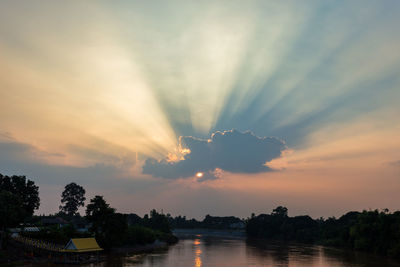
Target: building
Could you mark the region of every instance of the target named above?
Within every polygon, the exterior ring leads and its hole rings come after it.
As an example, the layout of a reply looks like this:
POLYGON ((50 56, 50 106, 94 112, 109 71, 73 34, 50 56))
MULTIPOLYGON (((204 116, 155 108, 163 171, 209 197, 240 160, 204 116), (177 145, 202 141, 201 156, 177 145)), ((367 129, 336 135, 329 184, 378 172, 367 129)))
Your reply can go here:
POLYGON ((78 252, 76 253, 83 252, 92 252, 101 251, 103 250, 98 244, 95 239, 96 238, 73 238, 67 243, 63 250, 63 251, 68 252, 78 252))
POLYGON ((72 238, 61 251, 63 254, 59 263, 64 263, 81 264, 95 262, 99 262, 99 252, 103 250, 98 244, 94 238, 72 238))
POLYGON ((62 227, 68 224, 69 223, 60 217, 49 217, 47 218, 43 218, 42 217, 41 222, 43 226, 47 226, 58 225, 60 227, 62 227))

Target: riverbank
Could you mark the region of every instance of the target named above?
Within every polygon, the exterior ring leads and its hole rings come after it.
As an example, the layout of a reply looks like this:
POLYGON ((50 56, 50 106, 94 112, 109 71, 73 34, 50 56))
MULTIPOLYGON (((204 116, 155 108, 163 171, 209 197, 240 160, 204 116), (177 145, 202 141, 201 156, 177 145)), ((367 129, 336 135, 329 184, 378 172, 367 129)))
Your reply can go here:
MULTIPOLYGON (((9 242, 6 250, 0 251, 0 266, 42 266, 46 264, 54 263, 54 259, 52 259, 45 253, 40 253, 23 250, 25 248, 14 243, 9 242)), ((173 234, 169 234, 162 237, 165 239, 161 241, 157 239, 156 241, 150 244, 136 245, 130 245, 119 247, 114 247, 110 248, 101 254, 100 258, 100 262, 106 261, 108 257, 120 256, 121 257, 129 255, 142 254, 151 253, 160 250, 166 250, 170 246, 177 243, 179 241, 177 237, 172 235, 173 234)))
POLYGON ((31 263, 44 263, 43 259, 41 256, 40 258, 36 257, 32 257, 27 253, 20 248, 9 244, 6 249, 0 251, 0 265, 1 267, 12 266, 24 266, 31 263))
POLYGON ((245 230, 241 230, 221 229, 214 229, 198 228, 188 229, 184 228, 186 229, 175 229, 173 230, 173 234, 179 237, 181 236, 186 237, 197 235, 208 236, 220 237, 231 238, 245 238, 246 234, 245 230))

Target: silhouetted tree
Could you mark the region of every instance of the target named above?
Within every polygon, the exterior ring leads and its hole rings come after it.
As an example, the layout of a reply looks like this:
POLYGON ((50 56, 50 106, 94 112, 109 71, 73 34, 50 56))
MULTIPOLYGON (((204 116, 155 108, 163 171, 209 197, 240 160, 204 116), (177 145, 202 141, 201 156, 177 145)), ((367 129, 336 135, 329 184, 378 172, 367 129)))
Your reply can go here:
POLYGON ((121 245, 127 232, 128 225, 126 216, 122 214, 115 212, 115 209, 110 207, 108 203, 104 200, 103 196, 95 196, 90 202, 87 206, 86 213, 87 220, 92 223, 91 231, 95 234, 97 241, 105 248, 109 248, 117 245, 121 245))
POLYGON ((272 215, 283 217, 287 217, 288 215, 288 210, 287 208, 282 206, 278 206, 277 208, 273 209, 272 215))
POLYGON ((39 208, 40 203, 39 192, 39 187, 35 185, 35 183, 24 176, 4 176, 0 174, 0 190, 7 191, 15 195, 19 198, 20 202, 20 208, 22 208, 24 212, 24 218, 32 216, 35 210, 39 208))
POLYGON ((308 216, 302 216, 288 217, 287 215, 288 211, 286 207, 279 206, 272 211, 271 215, 263 214, 250 218, 247 223, 246 230, 249 237, 258 237, 287 240, 294 240, 307 243, 315 241, 319 238, 319 230, 317 221, 308 216))
POLYGON ((108 248, 122 245, 125 240, 128 228, 127 219, 125 214, 118 213, 112 212, 114 213, 109 214, 102 225, 102 230, 98 238, 100 243, 106 248, 108 248))
POLYGON ((25 176, 4 176, 0 174, 0 231, 1 229, 0 238, 0 250, 3 246, 5 233, 4 231, 6 227, 14 226, 23 221, 27 218, 32 216, 35 209, 38 209, 40 202, 38 188, 32 180, 27 180, 25 176))
POLYGON ((115 209, 111 208, 110 207, 108 203, 107 204, 103 197, 104 196, 100 196, 96 195, 93 199, 91 199, 89 204, 87 205, 86 210, 86 219, 94 225, 92 227, 94 232, 100 231, 102 220, 110 214, 115 213, 115 209))
POLYGON ((62 192, 61 199, 61 203, 64 204, 60 206, 60 211, 65 212, 68 216, 72 216, 76 214, 80 206, 84 206, 84 201, 86 200, 85 195, 85 189, 81 186, 75 183, 71 183, 66 185, 64 191, 62 192))
POLYGON ((168 220, 167 216, 166 216, 163 214, 159 213, 154 209, 150 211, 150 217, 147 222, 147 226, 155 230, 158 230, 165 233, 171 233, 171 227, 168 220))
POLYGON ((0 191, 0 228, 4 229, 5 227, 9 227, 17 225, 23 218, 24 214, 24 211, 20 208, 21 206, 21 202, 19 198, 15 195, 7 191, 2 190, 4 191, 0 191))
POLYGON ((18 224, 19 222, 23 220, 25 212, 21 208, 21 202, 18 196, 15 195, 10 192, 2 190, 4 191, 0 191, 0 231, 1 229, 0 236, 0 251, 3 246, 3 241, 6 227, 14 226, 18 224))

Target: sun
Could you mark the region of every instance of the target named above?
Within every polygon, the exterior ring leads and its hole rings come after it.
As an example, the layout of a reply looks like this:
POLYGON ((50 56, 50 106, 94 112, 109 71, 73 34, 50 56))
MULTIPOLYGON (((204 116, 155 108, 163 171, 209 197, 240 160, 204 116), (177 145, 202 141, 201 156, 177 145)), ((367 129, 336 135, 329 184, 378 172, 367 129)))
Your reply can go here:
POLYGON ((203 177, 204 173, 203 175, 203 172, 197 172, 196 175, 196 177, 200 178, 203 177))

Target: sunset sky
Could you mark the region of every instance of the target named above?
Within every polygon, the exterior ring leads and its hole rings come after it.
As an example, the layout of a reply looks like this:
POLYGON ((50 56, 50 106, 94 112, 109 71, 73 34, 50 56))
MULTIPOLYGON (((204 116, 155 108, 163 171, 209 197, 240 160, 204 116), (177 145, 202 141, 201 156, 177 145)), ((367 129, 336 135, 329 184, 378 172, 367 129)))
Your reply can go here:
POLYGON ((309 214, 314 217, 337 216, 351 210, 400 208, 400 1, 163 1, 10 1, 0 1, 0 173, 25 175, 40 187, 41 206, 37 213, 57 213, 63 187, 74 181, 87 189, 87 199, 99 193, 120 212, 148 213, 153 208, 176 215, 180 214, 200 219, 207 214, 247 217, 252 213, 268 213, 279 204, 288 207, 290 215, 309 214))

